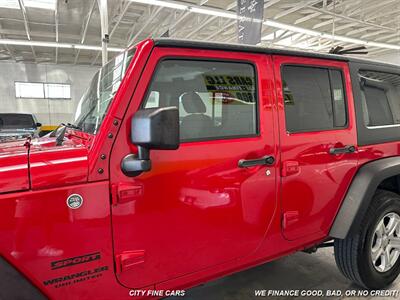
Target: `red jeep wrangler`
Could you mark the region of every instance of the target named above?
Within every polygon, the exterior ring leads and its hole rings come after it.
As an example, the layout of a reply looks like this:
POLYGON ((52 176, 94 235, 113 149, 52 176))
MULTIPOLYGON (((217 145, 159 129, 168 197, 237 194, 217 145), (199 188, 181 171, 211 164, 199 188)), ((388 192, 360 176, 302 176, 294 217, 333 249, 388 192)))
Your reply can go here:
POLYGON ((74 124, 62 125, 50 135, 36 139, 3 143, 0 147, 0 277, 3 284, 0 293, 6 299, 30 299, 44 297, 55 299, 128 299, 132 296, 165 296, 183 293, 179 290, 301 250, 314 249, 333 240, 337 265, 347 278, 366 288, 380 289, 394 281, 400 270, 400 72, 398 67, 339 56, 242 46, 160 39, 144 41, 113 59, 96 74, 78 106, 74 124))

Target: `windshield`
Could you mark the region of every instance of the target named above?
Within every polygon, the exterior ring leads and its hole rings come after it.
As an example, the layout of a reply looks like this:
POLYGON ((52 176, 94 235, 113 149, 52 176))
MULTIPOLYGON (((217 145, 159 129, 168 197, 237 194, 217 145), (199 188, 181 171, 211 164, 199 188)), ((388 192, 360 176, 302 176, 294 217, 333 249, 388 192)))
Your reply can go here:
POLYGON ((120 85, 123 78, 135 52, 135 49, 131 49, 120 54, 103 66, 94 76, 88 88, 80 100, 75 115, 74 124, 80 128, 81 130, 95 135, 103 120, 109 106, 120 85))
POLYGON ((0 130, 3 129, 31 129, 36 128, 36 125, 32 115, 26 114, 0 114, 0 130))

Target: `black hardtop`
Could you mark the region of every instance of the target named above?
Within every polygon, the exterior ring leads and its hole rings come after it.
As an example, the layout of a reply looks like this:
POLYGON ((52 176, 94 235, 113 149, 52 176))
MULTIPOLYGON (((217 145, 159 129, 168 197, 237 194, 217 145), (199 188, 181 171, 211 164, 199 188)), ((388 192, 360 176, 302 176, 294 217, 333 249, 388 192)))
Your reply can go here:
POLYGON ((341 55, 328 54, 313 52, 302 51, 262 47, 258 46, 244 45, 232 43, 232 44, 214 42, 210 42, 179 39, 161 38, 153 39, 155 46, 162 47, 192 48, 201 49, 231 51, 240 52, 259 53, 275 55, 280 55, 313 58, 360 63, 386 67, 399 68, 398 65, 365 59, 363 59, 341 55))

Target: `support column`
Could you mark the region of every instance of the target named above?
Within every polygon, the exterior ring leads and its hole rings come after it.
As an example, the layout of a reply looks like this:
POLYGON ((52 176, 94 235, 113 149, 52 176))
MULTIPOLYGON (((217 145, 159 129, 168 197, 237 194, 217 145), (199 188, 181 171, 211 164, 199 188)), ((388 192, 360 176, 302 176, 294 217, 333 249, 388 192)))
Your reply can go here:
POLYGON ((107 0, 98 0, 98 4, 100 13, 101 25, 101 29, 102 49, 102 64, 104 65, 107 63, 108 59, 108 53, 107 48, 109 40, 108 23, 108 11, 107 0))

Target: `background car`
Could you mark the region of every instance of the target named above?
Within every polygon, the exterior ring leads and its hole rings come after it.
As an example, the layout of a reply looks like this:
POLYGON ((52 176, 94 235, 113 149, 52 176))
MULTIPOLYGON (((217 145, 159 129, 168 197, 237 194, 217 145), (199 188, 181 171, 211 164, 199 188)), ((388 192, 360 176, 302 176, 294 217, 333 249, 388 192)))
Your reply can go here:
POLYGON ((15 113, 0 113, 0 141, 5 141, 9 140, 20 139, 28 137, 36 137, 40 128, 42 124, 38 122, 36 118, 33 114, 15 113))

